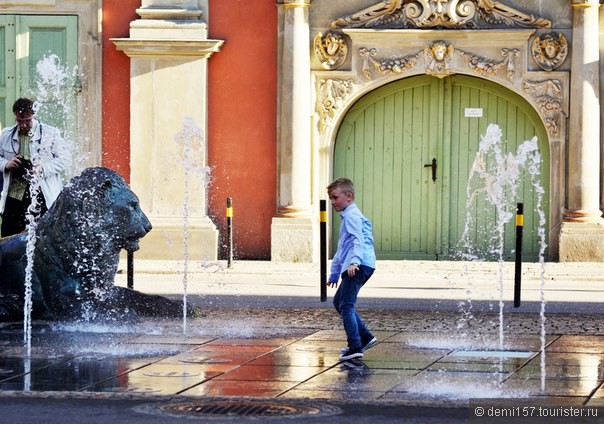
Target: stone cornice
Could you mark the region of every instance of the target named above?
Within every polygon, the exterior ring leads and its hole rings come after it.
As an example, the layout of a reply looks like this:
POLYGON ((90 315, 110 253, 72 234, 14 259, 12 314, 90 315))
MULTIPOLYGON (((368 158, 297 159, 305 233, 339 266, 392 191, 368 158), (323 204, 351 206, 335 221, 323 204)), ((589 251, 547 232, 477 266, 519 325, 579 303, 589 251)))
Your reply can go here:
POLYGON ((599 0, 572 0, 572 7, 581 8, 595 7, 599 7, 601 5, 600 4, 599 0))
POLYGON ((312 0, 278 0, 276 5, 282 6, 287 8, 296 7, 310 7, 312 0))
POLYGON ((124 51, 124 53, 130 57, 162 57, 203 58, 209 58, 213 53, 218 52, 224 41, 220 40, 181 40, 147 39, 115 38, 110 40, 116 45, 117 50, 124 51))
POLYGON ((143 19, 164 19, 187 20, 199 20, 203 14, 202 10, 196 9, 189 9, 177 7, 145 7, 136 9, 136 13, 143 19))

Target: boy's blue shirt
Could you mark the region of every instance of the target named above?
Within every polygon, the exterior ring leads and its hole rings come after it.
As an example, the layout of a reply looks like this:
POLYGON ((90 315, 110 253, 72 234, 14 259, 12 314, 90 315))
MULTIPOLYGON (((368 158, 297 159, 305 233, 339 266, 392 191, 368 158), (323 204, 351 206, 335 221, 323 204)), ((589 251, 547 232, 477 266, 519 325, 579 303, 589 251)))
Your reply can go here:
POLYGON ((332 261, 331 269, 330 282, 338 282, 341 274, 352 264, 364 265, 369 267, 375 269, 376 265, 376 257, 374 247, 374 241, 372 231, 372 224, 362 213, 354 202, 345 208, 341 213, 342 222, 340 228, 337 250, 332 261))

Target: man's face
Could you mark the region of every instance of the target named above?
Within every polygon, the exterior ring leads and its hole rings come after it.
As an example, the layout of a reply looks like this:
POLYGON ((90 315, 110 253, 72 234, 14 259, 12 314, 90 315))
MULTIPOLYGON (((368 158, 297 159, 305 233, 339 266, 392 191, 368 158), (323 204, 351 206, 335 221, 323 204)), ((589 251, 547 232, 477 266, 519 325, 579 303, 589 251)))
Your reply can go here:
POLYGON ((25 112, 27 113, 16 113, 15 118, 19 128, 19 133, 24 135, 28 134, 32 127, 33 118, 33 114, 25 112))
POLYGON ((342 211, 353 202, 353 197, 352 193, 346 193, 342 191, 342 190, 338 188, 334 188, 328 193, 331 204, 338 213, 342 211))

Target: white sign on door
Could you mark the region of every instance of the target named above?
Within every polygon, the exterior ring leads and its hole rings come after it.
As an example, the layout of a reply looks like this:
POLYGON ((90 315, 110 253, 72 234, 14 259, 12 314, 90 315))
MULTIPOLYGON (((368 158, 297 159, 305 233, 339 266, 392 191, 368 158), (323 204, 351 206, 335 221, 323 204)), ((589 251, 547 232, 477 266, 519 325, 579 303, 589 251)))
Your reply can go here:
POLYGON ((483 117, 483 109, 481 108, 465 108, 464 113, 464 117, 473 118, 479 118, 483 117))

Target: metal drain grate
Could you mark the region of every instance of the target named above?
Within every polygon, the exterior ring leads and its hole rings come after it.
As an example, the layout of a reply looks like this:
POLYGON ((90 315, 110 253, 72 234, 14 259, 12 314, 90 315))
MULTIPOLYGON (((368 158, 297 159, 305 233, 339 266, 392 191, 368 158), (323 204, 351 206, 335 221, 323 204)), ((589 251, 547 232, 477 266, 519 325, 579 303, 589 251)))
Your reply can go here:
POLYGON ((340 409, 334 406, 328 405, 310 405, 272 401, 248 400, 210 400, 206 401, 194 401, 154 406, 145 409, 141 412, 166 414, 172 416, 204 417, 205 418, 246 417, 267 419, 281 417, 312 416, 312 417, 334 415, 341 413, 340 409))

